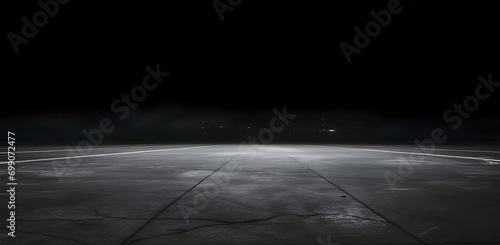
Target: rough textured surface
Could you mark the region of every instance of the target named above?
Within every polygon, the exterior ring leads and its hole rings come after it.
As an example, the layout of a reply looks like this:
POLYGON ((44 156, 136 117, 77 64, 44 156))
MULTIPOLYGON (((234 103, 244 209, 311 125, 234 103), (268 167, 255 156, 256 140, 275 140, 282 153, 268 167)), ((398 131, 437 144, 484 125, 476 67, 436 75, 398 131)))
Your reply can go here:
MULTIPOLYGON (((397 175, 399 166, 408 166, 408 152, 419 150, 410 146, 326 146, 304 145, 256 145, 249 148, 236 145, 150 145, 146 146, 111 146, 95 148, 90 154, 108 154, 83 158, 80 164, 56 172, 48 160, 22 162, 27 160, 64 157, 68 154, 63 149, 35 147, 18 149, 16 238, 2 237, 2 243, 9 244, 274 244, 453 244, 500 243, 498 228, 500 197, 499 165, 494 161, 487 161, 480 158, 500 159, 500 153, 492 149, 466 147, 438 150, 423 158, 410 174, 406 168, 399 169, 405 175, 404 182, 395 183, 392 192, 383 174, 388 170, 397 175), (459 158, 453 156, 466 156, 479 158, 459 158)), ((2 191, 1 198, 3 205, 0 217, 4 222, 7 217, 7 194, 2 191)))

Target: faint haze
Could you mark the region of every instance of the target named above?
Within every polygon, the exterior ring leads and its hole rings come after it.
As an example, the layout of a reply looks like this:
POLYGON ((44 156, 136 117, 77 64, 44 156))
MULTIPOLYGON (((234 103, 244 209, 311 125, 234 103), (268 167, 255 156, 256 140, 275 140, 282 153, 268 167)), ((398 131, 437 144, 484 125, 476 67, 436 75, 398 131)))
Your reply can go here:
MULTIPOLYGON (((162 107, 153 109, 136 110, 123 120, 118 119, 112 112, 54 112, 42 114, 16 115, 0 120, 0 127, 18 133, 19 142, 38 144, 58 144, 75 143, 85 138, 81 131, 97 128, 99 121, 103 118, 108 118, 112 120, 115 130, 108 134, 103 134, 103 144, 124 143, 163 143, 230 142, 237 143, 246 140, 248 136, 256 136, 260 129, 268 127, 270 119, 274 116, 271 108, 266 111, 242 111, 207 108, 173 107, 162 107)), ((428 118, 379 114, 371 112, 340 110, 309 111, 288 107, 288 113, 298 115, 290 123, 283 132, 277 134, 273 142, 294 142, 298 143, 311 142, 333 143, 352 142, 387 142, 394 141, 411 143, 415 138, 430 137, 430 133, 434 127, 442 127, 446 130, 447 126, 437 116, 435 121, 428 118)), ((465 121, 459 130, 448 130, 450 142, 463 140, 474 141, 490 141, 500 138, 500 119, 478 117, 465 121)))

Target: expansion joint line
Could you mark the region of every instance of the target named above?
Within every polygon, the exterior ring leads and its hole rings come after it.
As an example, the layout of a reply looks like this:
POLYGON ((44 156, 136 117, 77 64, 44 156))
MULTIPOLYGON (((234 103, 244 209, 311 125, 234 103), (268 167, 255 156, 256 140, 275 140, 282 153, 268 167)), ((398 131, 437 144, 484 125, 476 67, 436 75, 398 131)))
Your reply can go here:
POLYGON ((239 152, 239 153, 221 165, 211 173, 205 177, 196 184, 190 188, 181 195, 171 202, 164 207, 151 218, 142 225, 134 232, 125 239, 121 244, 123 245, 128 244, 130 243, 132 238, 141 231, 149 224, 154 220, 157 218, 165 211, 173 205, 184 196, 195 188, 208 178, 230 162, 241 154, 243 152, 239 152))
POLYGON ((342 188, 312 169, 308 166, 300 161, 289 155, 288 155, 290 158, 297 162, 301 164, 312 172, 326 181, 335 187, 340 190, 353 199, 368 209, 375 214, 383 219, 388 223, 392 225, 410 236, 421 243, 421 244, 428 245, 428 243, 427 243, 421 239, 405 229, 396 223, 390 220, 364 203, 352 195, 342 188))

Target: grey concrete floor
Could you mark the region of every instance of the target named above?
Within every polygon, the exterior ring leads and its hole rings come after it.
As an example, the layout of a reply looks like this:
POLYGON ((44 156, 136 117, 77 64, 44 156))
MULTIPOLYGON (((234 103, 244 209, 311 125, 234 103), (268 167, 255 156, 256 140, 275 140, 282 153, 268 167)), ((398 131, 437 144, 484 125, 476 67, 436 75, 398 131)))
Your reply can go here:
MULTIPOLYGON (((226 145, 131 145, 98 147, 86 153, 79 163, 65 164, 68 151, 57 147, 17 147, 16 238, 6 237, 7 193, 3 190, 0 195, 2 244, 280 244, 500 244, 500 169, 497 161, 500 157, 500 151, 483 147, 449 147, 436 149, 431 155, 425 155, 414 146, 321 145, 256 145, 252 146, 226 145), (389 173, 398 180, 391 186, 384 176, 389 173), (415 162, 409 156, 421 158, 415 162)), ((5 170, 0 177, 6 179, 5 170)))

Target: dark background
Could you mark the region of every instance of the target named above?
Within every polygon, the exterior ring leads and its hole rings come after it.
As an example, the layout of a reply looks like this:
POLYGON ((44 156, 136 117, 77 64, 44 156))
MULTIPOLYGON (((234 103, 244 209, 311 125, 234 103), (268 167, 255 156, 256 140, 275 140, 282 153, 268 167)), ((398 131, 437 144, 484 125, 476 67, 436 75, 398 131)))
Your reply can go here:
POLYGON ((36 1, 7 1, 2 8, 3 106, 0 122, 1 129, 14 131, 26 142, 41 143, 76 142, 84 138, 80 130, 95 128, 103 116, 112 119, 118 129, 105 137, 103 143, 120 142, 240 141, 267 125, 272 116, 272 109, 287 106, 289 112, 298 115, 295 125, 276 137, 277 141, 324 141, 329 142, 352 141, 412 141, 416 138, 429 137, 433 127, 447 128, 451 141, 496 141, 500 137, 499 95, 494 93, 488 100, 481 102, 478 110, 457 130, 448 130, 450 125, 442 121, 443 112, 473 93, 478 83, 477 77, 492 73, 494 80, 500 80, 498 73, 500 50, 499 20, 498 9, 494 1, 400 1, 404 11, 392 17, 391 21, 348 65, 339 47, 342 41, 353 44, 354 26, 362 28, 373 19, 369 12, 387 8, 388 1, 244 1, 231 12, 226 12, 224 22, 220 20, 211 1, 177 1, 103 2, 73 1, 61 6, 58 13, 26 45, 21 43, 19 53, 15 54, 6 36, 10 31, 21 35, 22 17, 31 18, 40 8, 36 1), (111 102, 141 83, 147 64, 153 67, 159 63, 162 70, 171 73, 123 122, 110 109, 111 102), (322 134, 321 120, 326 120, 327 129, 335 129, 336 133, 322 134))

